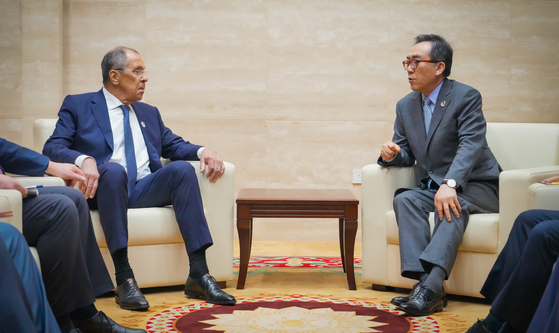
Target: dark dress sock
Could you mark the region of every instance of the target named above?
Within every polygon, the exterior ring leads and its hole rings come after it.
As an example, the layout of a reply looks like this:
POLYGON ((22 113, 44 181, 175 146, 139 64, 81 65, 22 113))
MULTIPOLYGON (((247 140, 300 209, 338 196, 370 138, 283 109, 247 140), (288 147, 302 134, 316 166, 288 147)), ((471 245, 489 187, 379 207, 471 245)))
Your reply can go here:
POLYGON ((209 273, 209 270, 207 266, 206 253, 205 249, 200 249, 193 252, 189 255, 190 273, 189 272, 190 277, 196 279, 204 275, 209 273))
POLYGON ((487 317, 483 321, 482 325, 483 324, 484 328, 490 332, 495 333, 500 332, 498 331, 502 328, 505 323, 505 321, 495 315, 490 311, 487 317))
POLYGON ((64 315, 56 319, 61 332, 64 333, 68 333, 72 331, 75 328, 69 315, 64 315))
POLYGON ((70 315, 71 319, 79 321, 85 321, 95 316, 98 312, 98 311, 93 303, 89 305, 81 308, 71 312, 70 315))
POLYGON ((127 248, 123 248, 116 251, 111 255, 112 257, 115 269, 115 275, 117 286, 123 283, 130 278, 134 278, 134 274, 129 264, 128 257, 127 248))
POLYGON ((446 276, 446 272, 442 267, 434 265, 429 273, 428 277, 426 278, 424 282, 427 287, 432 290, 437 294, 438 294, 442 291, 443 285, 444 280, 446 276))

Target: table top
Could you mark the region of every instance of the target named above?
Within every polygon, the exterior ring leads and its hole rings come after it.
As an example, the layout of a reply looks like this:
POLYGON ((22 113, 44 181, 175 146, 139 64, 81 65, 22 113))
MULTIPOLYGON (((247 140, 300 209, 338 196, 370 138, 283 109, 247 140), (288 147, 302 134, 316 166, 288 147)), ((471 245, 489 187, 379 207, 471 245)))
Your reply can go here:
POLYGON ((299 201, 304 202, 323 202, 358 203, 359 201, 351 190, 345 189, 273 189, 254 188, 250 189, 240 189, 236 202, 241 203, 269 202, 284 201, 290 201, 295 202, 299 201))

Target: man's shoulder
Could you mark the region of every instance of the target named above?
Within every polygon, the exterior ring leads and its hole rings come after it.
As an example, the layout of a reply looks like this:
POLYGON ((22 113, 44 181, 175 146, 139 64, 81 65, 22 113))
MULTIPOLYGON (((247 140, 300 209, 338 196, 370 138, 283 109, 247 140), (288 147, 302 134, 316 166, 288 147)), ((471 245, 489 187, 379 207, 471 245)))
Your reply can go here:
POLYGON ((412 91, 400 99, 397 103, 398 104, 409 103, 414 100, 420 96, 420 93, 415 91, 412 91))
POLYGON ((135 102, 132 104, 136 110, 136 108, 149 109, 157 109, 156 107, 151 105, 144 102, 138 101, 139 102, 135 102))
POLYGON ((475 88, 469 85, 460 82, 455 80, 447 79, 445 80, 447 80, 451 90, 454 92, 461 94, 466 94, 479 93, 479 91, 475 88))

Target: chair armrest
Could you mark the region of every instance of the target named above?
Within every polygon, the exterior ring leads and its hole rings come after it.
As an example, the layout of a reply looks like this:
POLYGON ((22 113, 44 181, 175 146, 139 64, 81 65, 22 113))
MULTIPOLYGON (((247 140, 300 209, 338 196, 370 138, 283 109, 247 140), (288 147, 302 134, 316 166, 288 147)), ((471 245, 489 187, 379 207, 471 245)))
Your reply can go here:
POLYGON ((63 179, 56 177, 47 176, 41 177, 35 177, 15 175, 10 175, 24 186, 42 185, 46 187, 47 186, 64 186, 66 185, 63 179))
POLYGON ((363 275, 374 276, 378 280, 384 280, 387 278, 379 272, 385 271, 376 269, 378 267, 387 267, 386 212, 393 210, 393 201, 395 191, 399 188, 416 186, 415 167, 382 167, 376 164, 371 164, 365 166, 362 170, 362 198, 361 202, 362 222, 362 234, 363 238, 362 251, 362 260, 371 262, 374 264, 363 266, 363 275))
MULTIPOLYGON (((233 252, 234 224, 235 188, 235 165, 224 161, 225 169, 224 175, 212 184, 204 174, 200 172, 200 161, 190 161, 196 171, 207 222, 211 233, 214 244, 207 250, 209 255, 215 255, 221 257, 227 255, 226 261, 231 263, 231 267, 226 268, 230 279, 233 278, 232 274, 233 252)), ((215 272, 224 271, 224 267, 211 267, 210 263, 210 271, 215 272)))
POLYGON ((0 192, 0 212, 6 212, 11 211, 14 215, 11 217, 1 218, 1 221, 8 223, 14 226, 22 233, 22 195, 19 191, 15 190, 8 190, 2 189, 0 192))
POLYGON ((549 177, 559 174, 559 165, 550 166, 524 169, 503 171, 500 175, 499 182, 499 204, 500 208, 499 223, 499 252, 503 248, 508 238, 510 231, 515 220, 520 213, 529 209, 534 208, 534 204, 530 198, 529 188, 531 185, 549 177))
POLYGON ((528 192, 528 205, 530 209, 538 209, 559 210, 559 185, 546 185, 538 183, 534 184, 530 185, 528 192))

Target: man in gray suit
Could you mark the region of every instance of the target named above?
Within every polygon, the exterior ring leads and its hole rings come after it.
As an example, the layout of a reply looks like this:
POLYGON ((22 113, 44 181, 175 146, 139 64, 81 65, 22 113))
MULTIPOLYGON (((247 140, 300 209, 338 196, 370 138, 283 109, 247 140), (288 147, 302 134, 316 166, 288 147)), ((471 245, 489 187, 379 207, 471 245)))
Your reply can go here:
POLYGON ((415 38, 415 43, 403 64, 408 76, 408 80, 413 91, 397 103, 393 139, 383 145, 378 162, 380 166, 412 166, 416 162, 417 187, 396 190, 394 208, 399 229, 399 235, 402 277, 418 280, 409 296, 393 298, 392 303, 407 314, 423 316, 442 311, 447 299, 442 283, 451 273, 470 213, 498 212, 498 180, 501 169, 486 142, 486 124, 482 111, 482 99, 480 93, 471 87, 447 78, 451 71, 453 49, 442 37, 435 35, 420 35, 415 38), (435 212, 435 227, 431 236, 428 218, 430 212, 435 212))

